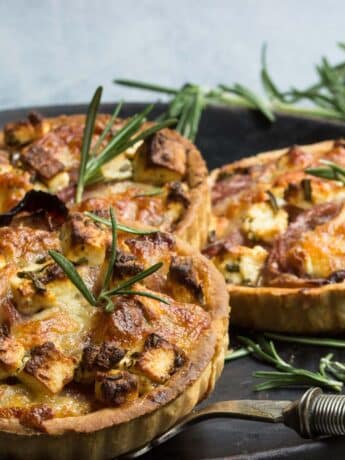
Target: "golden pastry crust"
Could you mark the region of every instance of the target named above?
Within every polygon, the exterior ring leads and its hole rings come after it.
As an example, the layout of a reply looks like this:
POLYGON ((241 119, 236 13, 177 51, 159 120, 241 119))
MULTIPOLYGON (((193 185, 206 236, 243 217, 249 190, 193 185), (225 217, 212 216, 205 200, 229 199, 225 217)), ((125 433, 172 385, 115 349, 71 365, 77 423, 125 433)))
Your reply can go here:
POLYGON ((33 421, 31 419, 28 426, 23 419, 13 418, 0 418, 0 443, 3 453, 21 459, 29 455, 35 458, 45 453, 48 448, 52 459, 74 459, 76 454, 87 456, 93 460, 110 458, 144 445, 160 433, 164 432, 181 418, 189 413, 193 407, 211 392, 222 370, 224 361, 224 353, 228 345, 227 331, 228 327, 228 298, 222 277, 210 263, 201 256, 196 254, 191 247, 177 240, 177 252, 182 256, 192 257, 197 271, 206 281, 203 285, 205 300, 205 306, 211 317, 210 327, 198 339, 188 357, 188 365, 181 368, 164 384, 149 392, 145 398, 136 399, 116 408, 105 408, 80 416, 41 419, 38 431, 33 430, 33 421), (21 435, 19 443, 11 441, 21 435))
POLYGON ((305 174, 305 168, 312 166, 320 166, 320 159, 328 159, 343 166, 345 161, 344 145, 342 141, 326 141, 321 143, 267 152, 235 162, 212 172, 210 180, 213 191, 213 209, 218 240, 208 245, 204 251, 216 264, 227 280, 232 308, 232 324, 260 330, 306 334, 337 334, 345 331, 345 287, 342 269, 343 253, 342 249, 343 201, 345 197, 345 188, 339 183, 305 174), (275 197, 279 208, 274 210, 267 194, 268 189, 275 197), (306 179, 310 188, 307 196, 304 187, 306 179), (233 183, 226 186, 226 177, 232 177, 233 183), (217 186, 223 176, 225 182, 217 186))

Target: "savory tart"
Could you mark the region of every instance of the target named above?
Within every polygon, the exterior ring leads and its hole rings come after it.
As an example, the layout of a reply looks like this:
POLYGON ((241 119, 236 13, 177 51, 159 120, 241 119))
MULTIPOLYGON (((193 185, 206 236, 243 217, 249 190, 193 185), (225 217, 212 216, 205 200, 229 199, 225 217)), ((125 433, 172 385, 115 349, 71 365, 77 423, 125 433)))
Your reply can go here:
POLYGON ((186 414, 211 391, 222 369, 226 347, 229 311, 227 290, 223 279, 211 262, 197 252, 207 237, 210 215, 210 197, 205 163, 195 146, 169 127, 172 121, 149 123, 145 121, 149 108, 127 120, 117 118, 119 108, 110 116, 97 114, 102 89, 97 88, 86 115, 62 116, 48 120, 32 112, 26 121, 10 123, 3 130, 0 141, 0 447, 2 456, 21 459, 28 458, 73 459, 80 457, 98 460, 111 458, 142 446, 186 414))
POLYGON ((78 209, 68 209, 60 199, 43 191, 28 191, 18 206, 0 217, 0 447, 2 456, 19 459, 30 458, 71 459, 79 458, 108 459, 143 445, 191 411, 193 407, 211 391, 222 369, 227 340, 229 307, 226 286, 223 279, 212 263, 174 235, 162 231, 117 223, 112 209, 101 208, 98 200, 84 199, 78 209), (81 210, 87 205, 90 215, 81 210))
MULTIPOLYGON (((82 197, 115 207, 118 220, 133 221, 158 228, 163 231, 172 232, 199 249, 205 242, 211 213, 209 190, 207 184, 207 169, 200 153, 194 145, 175 131, 168 128, 161 129, 127 147, 124 144, 135 118, 125 120, 100 114, 96 116, 90 141, 91 162, 102 153, 106 160, 96 173, 89 177, 82 197)), ((34 189, 42 190, 56 194, 69 205, 73 202, 75 198, 80 166, 80 153, 82 148, 85 122, 85 115, 62 116, 50 119, 42 118, 38 113, 30 113, 27 120, 7 124, 0 136, 0 212, 6 212, 20 201, 28 190, 34 189)), ((138 129, 133 131, 133 136, 151 128, 153 123, 137 123, 138 129)))
POLYGON ((335 142, 331 141, 268 152, 224 166, 211 174, 212 202, 214 216, 214 228, 209 237, 209 241, 203 252, 214 262, 225 278, 231 298, 232 312, 232 322, 243 327, 265 330, 299 333, 339 333, 345 331, 345 248, 344 244, 345 226, 345 143, 341 140, 335 142))

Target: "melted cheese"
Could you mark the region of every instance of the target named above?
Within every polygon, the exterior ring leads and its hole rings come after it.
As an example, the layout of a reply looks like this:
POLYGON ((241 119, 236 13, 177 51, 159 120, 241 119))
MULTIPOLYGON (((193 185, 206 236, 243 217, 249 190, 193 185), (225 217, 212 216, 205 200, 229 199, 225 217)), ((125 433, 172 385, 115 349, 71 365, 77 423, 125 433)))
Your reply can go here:
POLYGON ((250 285, 254 286, 258 285, 264 264, 267 258, 268 252, 262 247, 257 245, 252 248, 244 247, 246 246, 236 246, 217 257, 214 261, 228 283, 250 285))
POLYGON ((288 223, 288 215, 286 211, 282 209, 275 211, 269 203, 265 202, 255 204, 249 208, 243 217, 242 229, 249 239, 256 241, 272 242, 275 238, 281 234, 286 230, 288 223))

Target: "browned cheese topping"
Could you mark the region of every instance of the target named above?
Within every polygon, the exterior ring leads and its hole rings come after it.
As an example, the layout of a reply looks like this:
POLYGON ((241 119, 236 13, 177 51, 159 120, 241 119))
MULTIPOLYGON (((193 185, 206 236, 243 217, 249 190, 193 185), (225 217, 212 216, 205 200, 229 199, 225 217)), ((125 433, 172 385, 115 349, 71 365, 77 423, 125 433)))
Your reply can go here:
POLYGON ((342 182, 315 176, 307 173, 305 169, 323 166, 322 160, 331 161, 341 166, 345 166, 345 146, 343 141, 337 141, 328 151, 304 148, 295 146, 286 152, 274 157, 252 157, 221 168, 216 175, 212 190, 213 211, 215 215, 215 231, 203 253, 212 259, 230 284, 249 286, 301 287, 316 286, 345 281, 345 248, 344 244, 345 224, 344 213, 345 187, 342 182))
MULTIPOLYGON (((201 279, 194 258, 181 253, 173 236, 165 231, 172 230, 189 206, 191 186, 188 181, 188 159, 190 144, 175 132, 165 129, 105 166, 110 182, 86 188, 82 202, 77 205, 73 202, 77 178, 84 122, 83 116, 62 117, 54 120, 46 120, 32 113, 27 121, 6 125, 0 156, 0 418, 15 418, 28 429, 42 430, 42 423, 52 418, 83 415, 104 407, 119 407, 148 394, 188 366, 189 356, 196 342, 204 336, 210 328, 211 320, 205 295, 205 280, 201 279), (101 307, 91 305, 49 255, 48 250, 59 251, 72 263, 87 287, 95 296, 99 294, 109 261, 112 236, 109 226, 95 221, 84 212, 89 211, 104 219, 109 219, 109 207, 115 209, 117 221, 129 225, 133 222, 159 227, 158 231, 144 235, 118 230, 116 257, 110 280, 109 290, 160 261, 164 264, 157 272, 132 286, 133 290, 160 296, 156 298, 133 294, 116 295, 112 299, 114 310, 108 313, 101 307), (60 198, 49 207, 37 191, 48 192, 60 198)), ((98 119, 92 142, 96 143, 109 117, 100 115, 98 119)), ((123 122, 119 120, 112 129, 117 130, 123 122)))

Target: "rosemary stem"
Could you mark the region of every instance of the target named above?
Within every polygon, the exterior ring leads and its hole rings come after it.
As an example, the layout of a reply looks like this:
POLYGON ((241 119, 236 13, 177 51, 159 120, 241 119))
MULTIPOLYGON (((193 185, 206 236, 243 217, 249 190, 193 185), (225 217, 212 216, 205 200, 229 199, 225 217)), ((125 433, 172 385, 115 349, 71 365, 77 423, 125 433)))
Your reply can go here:
POLYGON ((148 83, 143 82, 134 80, 120 79, 115 79, 113 82, 117 84, 138 89, 142 89, 150 91, 168 94, 175 95, 179 92, 179 90, 169 87, 148 83))
POLYGON ((291 343, 311 345, 327 347, 341 348, 345 348, 345 340, 336 339, 328 338, 324 338, 296 336, 291 336, 275 333, 269 333, 267 332, 263 334, 267 338, 283 342, 287 342, 291 343))
POLYGON ((236 350, 227 350, 226 354, 225 355, 225 361, 230 361, 234 360, 247 356, 251 354, 251 352, 248 348, 242 347, 236 350))
POLYGON ((275 111, 284 113, 308 116, 318 118, 323 118, 337 120, 344 120, 344 115, 334 111, 321 108, 311 108, 296 106, 286 103, 275 101, 273 104, 273 108, 275 111))

